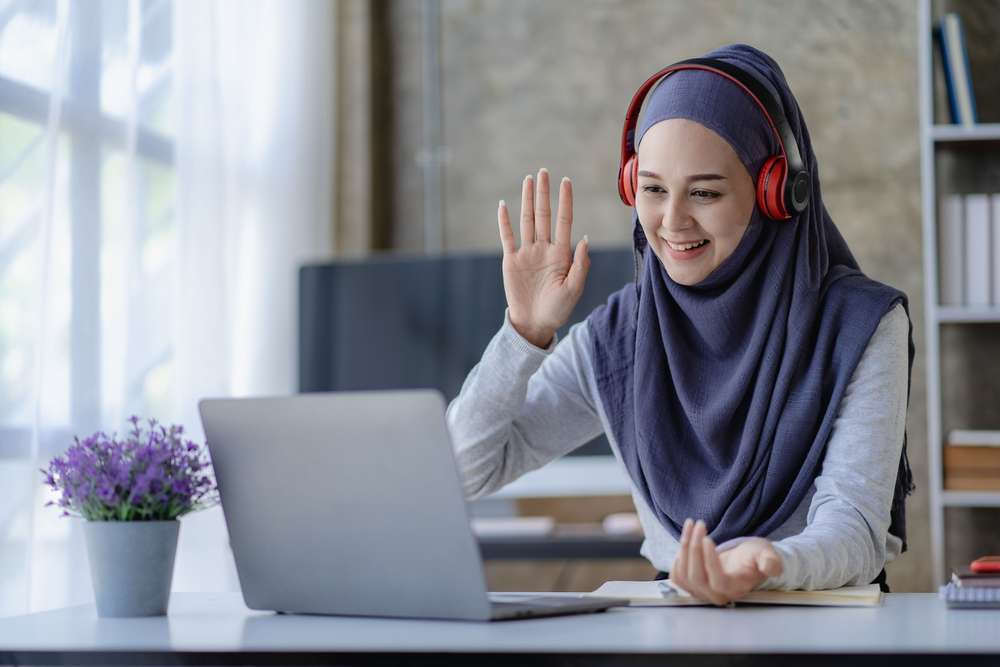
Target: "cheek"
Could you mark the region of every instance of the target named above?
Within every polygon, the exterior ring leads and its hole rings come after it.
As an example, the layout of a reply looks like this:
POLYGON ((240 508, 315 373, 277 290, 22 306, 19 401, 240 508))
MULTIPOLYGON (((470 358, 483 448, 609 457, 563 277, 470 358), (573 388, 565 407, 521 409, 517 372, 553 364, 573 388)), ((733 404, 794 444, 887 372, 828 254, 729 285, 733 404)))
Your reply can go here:
POLYGON ((659 222, 659 220, 655 210, 637 201, 636 210, 640 225, 649 241, 652 234, 655 234, 655 229, 659 222))
POLYGON ((712 234, 721 246, 728 246, 737 244, 748 226, 751 213, 744 210, 742 206, 731 206, 720 207, 702 219, 703 225, 708 232, 712 234))
POLYGON ((635 208, 641 224, 643 225, 644 229, 648 228, 648 225, 652 217, 655 213, 653 209, 651 209, 645 201, 645 197, 640 197, 636 202, 635 208))

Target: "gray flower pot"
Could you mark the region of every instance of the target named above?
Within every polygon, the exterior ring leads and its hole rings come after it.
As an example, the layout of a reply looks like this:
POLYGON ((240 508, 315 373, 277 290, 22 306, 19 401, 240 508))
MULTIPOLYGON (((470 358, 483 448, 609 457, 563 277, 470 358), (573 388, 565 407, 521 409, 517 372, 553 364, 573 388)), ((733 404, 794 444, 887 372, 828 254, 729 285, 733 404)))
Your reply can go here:
POLYGON ((98 615, 102 617, 157 616, 167 614, 180 522, 176 520, 161 521, 85 521, 84 531, 98 615))

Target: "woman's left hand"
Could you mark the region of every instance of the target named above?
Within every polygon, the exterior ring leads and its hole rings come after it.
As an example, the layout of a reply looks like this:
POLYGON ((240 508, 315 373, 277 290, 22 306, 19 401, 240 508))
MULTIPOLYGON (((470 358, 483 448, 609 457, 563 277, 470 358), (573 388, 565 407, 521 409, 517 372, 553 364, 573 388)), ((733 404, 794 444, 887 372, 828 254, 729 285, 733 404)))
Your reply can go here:
POLYGON ((685 521, 680 542, 680 548, 670 571, 670 580, 694 596, 721 606, 725 605, 744 596, 765 581, 768 577, 780 575, 783 570, 783 559, 768 539, 757 537, 747 539, 731 549, 718 553, 714 542, 707 534, 707 528, 703 521, 693 522, 690 518, 685 521))

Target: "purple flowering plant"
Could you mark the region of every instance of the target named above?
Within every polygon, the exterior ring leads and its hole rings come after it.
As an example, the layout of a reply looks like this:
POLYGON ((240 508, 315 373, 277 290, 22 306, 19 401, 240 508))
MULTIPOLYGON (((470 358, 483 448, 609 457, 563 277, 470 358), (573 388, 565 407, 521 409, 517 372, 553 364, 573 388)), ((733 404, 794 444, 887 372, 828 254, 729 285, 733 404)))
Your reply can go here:
POLYGON ((76 516, 95 521, 149 521, 172 520, 190 512, 210 507, 218 503, 218 491, 206 449, 194 442, 183 438, 183 426, 161 426, 153 419, 147 420, 148 430, 141 426, 139 416, 129 418, 132 428, 123 439, 99 431, 81 441, 77 437, 65 453, 52 459, 47 470, 41 469, 45 484, 61 495, 58 501, 48 501, 45 506, 55 505, 63 509, 62 516, 76 516))

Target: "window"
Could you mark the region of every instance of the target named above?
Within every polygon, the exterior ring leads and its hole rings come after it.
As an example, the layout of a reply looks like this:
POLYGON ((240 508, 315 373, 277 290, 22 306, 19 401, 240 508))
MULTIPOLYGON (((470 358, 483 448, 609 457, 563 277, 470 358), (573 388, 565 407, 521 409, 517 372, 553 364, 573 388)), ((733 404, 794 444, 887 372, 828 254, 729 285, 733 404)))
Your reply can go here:
POLYGON ((171 307, 175 233, 172 110, 172 8, 170 0, 105 0, 86 2, 47 0, 0 0, 0 459, 28 455, 31 429, 36 420, 35 385, 41 379, 42 456, 65 449, 69 434, 99 429, 122 415, 166 413, 171 394, 171 307))

